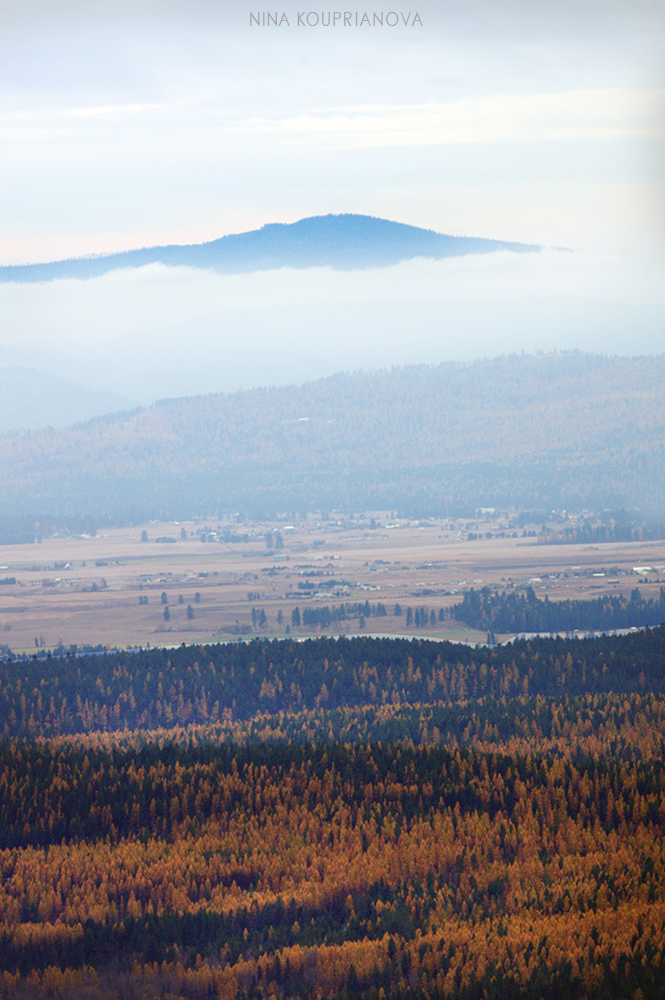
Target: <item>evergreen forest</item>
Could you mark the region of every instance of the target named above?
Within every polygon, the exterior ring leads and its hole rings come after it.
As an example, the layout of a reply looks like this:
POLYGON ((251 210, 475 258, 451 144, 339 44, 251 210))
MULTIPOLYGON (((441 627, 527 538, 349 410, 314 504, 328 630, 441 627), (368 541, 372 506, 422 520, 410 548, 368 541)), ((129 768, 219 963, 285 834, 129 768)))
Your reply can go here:
POLYGON ((329 638, 238 642, 146 650, 4 657, 0 668, 0 997, 31 1000, 223 998, 229 1000, 492 998, 661 998, 665 990, 665 626, 587 639, 539 638, 491 648, 415 639, 329 638))
POLYGON ((622 595, 608 595, 590 600, 572 599, 550 602, 546 594, 544 601, 539 599, 530 585, 520 592, 516 590, 493 593, 488 587, 476 592, 472 587, 464 595, 463 600, 450 609, 451 616, 473 627, 504 633, 522 632, 601 631, 660 625, 665 622, 665 587, 661 587, 659 598, 645 598, 636 587, 628 598, 622 595))

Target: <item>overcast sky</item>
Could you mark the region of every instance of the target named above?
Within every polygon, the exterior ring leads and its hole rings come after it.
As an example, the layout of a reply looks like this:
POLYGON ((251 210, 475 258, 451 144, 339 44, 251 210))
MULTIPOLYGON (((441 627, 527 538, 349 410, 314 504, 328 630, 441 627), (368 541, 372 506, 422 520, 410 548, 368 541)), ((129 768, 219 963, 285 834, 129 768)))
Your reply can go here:
POLYGON ((223 0, 133 0, 125 3, 94 0, 0 0, 0 178, 3 194, 1 263, 33 261, 168 242, 195 242, 277 221, 293 221, 306 215, 350 211, 374 214, 453 233, 589 248, 661 245, 665 234, 662 186, 665 125, 665 6, 660 0, 520 2, 501 0, 426 3, 417 8, 423 26, 297 27, 297 13, 311 7, 280 6, 291 26, 250 27, 250 12, 261 8, 223 0))
MULTIPOLYGON (((472 350, 485 355, 515 348, 574 346, 631 351, 630 321, 615 348, 595 324, 595 340, 571 337, 571 327, 535 337, 532 318, 513 322, 511 338, 487 325, 485 339, 432 338, 433 317, 456 302, 473 304, 475 329, 483 328, 476 303, 492 300, 497 281, 507 280, 510 299, 582 297, 637 306, 663 305, 665 281, 665 4, 660 0, 473 0, 412 4, 396 26, 298 26, 297 12, 330 13, 334 8, 279 6, 290 22, 278 28, 250 25, 250 14, 264 8, 222 0, 0 0, 0 188, 3 202, 0 264, 38 261, 166 243, 195 242, 330 211, 372 214, 449 233, 537 243, 577 251, 563 266, 552 256, 514 267, 464 264, 460 273, 441 267, 400 270, 401 309, 420 298, 431 304, 412 360, 436 362, 472 350)), ((62 350, 73 336, 106 344, 172 322, 185 323, 194 344, 201 315, 238 316, 238 290, 266 312, 278 304, 287 327, 302 331, 295 314, 307 314, 307 287, 319 287, 288 278, 288 305, 277 303, 274 279, 251 282, 149 274, 145 277, 63 285, 63 289, 0 289, 0 363, 21 345, 62 350)), ((335 302, 372 301, 379 278, 360 285, 328 275, 335 302)), ((632 350, 665 349, 651 327, 637 324, 632 350)), ((353 366, 355 354, 341 351, 311 369, 316 374, 353 366)), ((250 384, 260 376, 247 366, 235 383, 250 384)), ((360 16, 393 8, 347 5, 360 16)), ((408 351, 396 351, 384 362, 409 360, 408 351)), ((367 329, 368 346, 377 331, 367 329)))

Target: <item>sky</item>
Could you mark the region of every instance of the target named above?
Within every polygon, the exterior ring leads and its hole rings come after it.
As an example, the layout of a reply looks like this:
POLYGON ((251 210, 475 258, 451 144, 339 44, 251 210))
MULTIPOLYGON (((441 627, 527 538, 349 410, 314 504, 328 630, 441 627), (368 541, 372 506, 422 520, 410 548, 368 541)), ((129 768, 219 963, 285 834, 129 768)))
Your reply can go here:
MULTIPOLYGON (((328 212, 359 212, 459 235, 536 243, 552 249, 527 262, 493 254, 491 260, 405 264, 381 273, 224 276, 153 269, 85 282, 0 287, 0 365, 23 363, 45 370, 67 369, 85 382, 149 402, 154 395, 223 390, 323 375, 359 366, 462 360, 514 350, 585 349, 638 354, 665 350, 665 5, 659 0, 474 0, 412 4, 395 26, 313 25, 335 8, 279 5, 280 28, 249 23, 264 8, 220 0, 57 0, 0 0, 0 188, 3 193, 0 264, 33 262, 168 243, 190 243, 328 212), (158 345, 169 356, 155 361, 153 385, 127 371, 127 358, 141 369, 158 345), (311 13, 312 26, 298 24, 298 13, 311 13)), ((349 5, 360 17, 392 9, 349 5)))

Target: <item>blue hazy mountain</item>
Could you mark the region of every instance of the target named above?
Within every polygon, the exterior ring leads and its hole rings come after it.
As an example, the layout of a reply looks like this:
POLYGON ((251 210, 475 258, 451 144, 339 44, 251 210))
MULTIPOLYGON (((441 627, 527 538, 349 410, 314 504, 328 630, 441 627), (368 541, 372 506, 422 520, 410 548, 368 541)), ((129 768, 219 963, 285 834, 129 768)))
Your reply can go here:
POLYGON ((298 385, 162 400, 148 408, 101 417, 80 426, 0 436, 0 540, 3 518, 55 516, 64 513, 116 523, 220 517, 240 512, 253 517, 312 510, 403 511, 409 516, 472 516, 477 507, 524 510, 635 510, 654 518, 661 538, 665 529, 665 355, 629 358, 572 353, 504 356, 467 365, 410 366, 337 375, 298 385))
POLYGON ((505 250, 521 253, 540 250, 541 246, 470 237, 451 236, 416 227, 369 216, 350 214, 330 215, 302 219, 294 224, 268 224, 258 230, 227 236, 202 244, 159 246, 103 255, 36 264, 17 265, 0 267, 0 281, 35 282, 67 278, 90 279, 114 270, 140 267, 153 263, 209 269, 228 274, 242 273, 286 267, 301 269, 328 266, 340 270, 352 270, 387 266, 418 257, 436 259, 505 250))
POLYGON ((0 368, 0 435, 12 431, 22 431, 51 426, 57 427, 81 422, 113 412, 131 409, 136 405, 134 401, 117 393, 89 388, 74 381, 31 368, 13 366, 0 368))

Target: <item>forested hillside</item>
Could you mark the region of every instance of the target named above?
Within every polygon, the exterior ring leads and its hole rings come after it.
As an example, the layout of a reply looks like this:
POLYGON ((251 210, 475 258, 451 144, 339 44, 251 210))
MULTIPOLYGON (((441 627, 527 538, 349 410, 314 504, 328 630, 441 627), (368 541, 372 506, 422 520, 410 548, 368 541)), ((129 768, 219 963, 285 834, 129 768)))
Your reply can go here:
POLYGON ((365 639, 267 642, 87 656, 28 658, 2 663, 0 778, 0 993, 4 1000, 180 1000, 354 1000, 542 1000, 546 998, 660 1000, 665 980, 665 695, 664 628, 633 635, 590 640, 540 640, 504 649, 472 649, 441 643, 365 639))
POLYGON ((6 515, 75 515, 102 518, 187 517, 241 510, 252 513, 315 509, 388 509, 433 515, 483 506, 574 509, 640 508, 643 513, 665 511, 665 356, 632 359, 566 354, 542 356, 511 356, 464 365, 423 366, 336 376, 300 386, 163 401, 145 410, 103 418, 72 428, 8 435, 0 439, 0 501, 6 515))
POLYGON ((251 720, 258 712, 292 714, 319 709, 344 711, 389 705, 455 704, 477 699, 643 692, 647 690, 665 694, 665 626, 642 633, 587 642, 543 639, 527 644, 476 649, 451 643, 401 639, 318 639, 301 642, 276 640, 112 654, 14 660, 0 663, 0 734, 26 737, 157 728, 165 726, 251 720))

